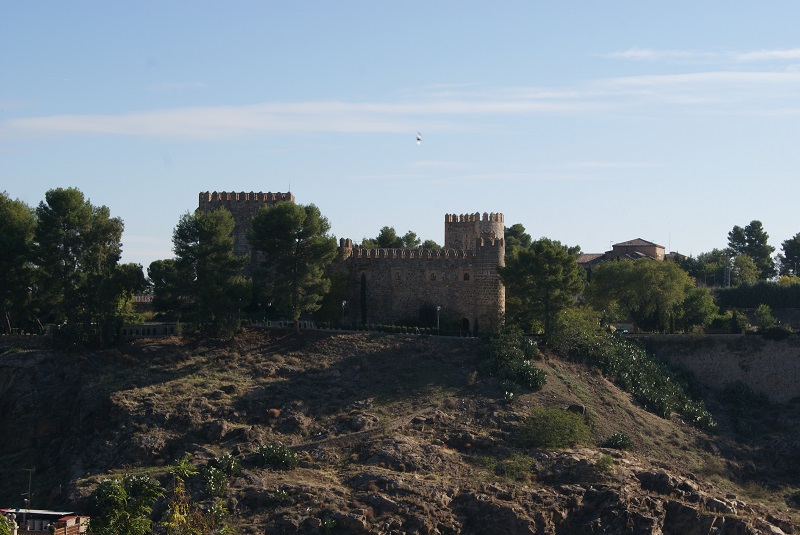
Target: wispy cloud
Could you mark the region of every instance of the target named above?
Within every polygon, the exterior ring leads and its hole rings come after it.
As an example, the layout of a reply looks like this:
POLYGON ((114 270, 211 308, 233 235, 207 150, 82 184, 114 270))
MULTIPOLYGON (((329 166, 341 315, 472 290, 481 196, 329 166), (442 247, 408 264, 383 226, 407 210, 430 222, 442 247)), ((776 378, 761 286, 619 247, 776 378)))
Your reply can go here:
POLYGON ((611 59, 617 59, 641 61, 654 61, 680 59, 707 59, 718 58, 720 55, 712 52, 705 52, 681 50, 657 50, 649 48, 632 47, 625 50, 608 53, 602 56, 611 59))
POLYGON ((627 49, 608 53, 601 56, 610 59, 616 59, 636 61, 685 61, 722 62, 726 63, 737 62, 794 61, 800 59, 800 48, 763 50, 741 52, 737 51, 705 51, 669 49, 661 50, 634 46, 627 49))
POLYGON ((560 166, 561 168, 573 170, 609 170, 636 169, 649 168, 654 167, 654 164, 641 162, 622 162, 600 161, 587 161, 583 162, 572 162, 566 163, 560 166))
POLYGON ((442 97, 439 87, 398 101, 351 102, 327 100, 277 103, 273 102, 236 106, 207 106, 154 110, 117 114, 56 115, 10 119, 0 123, 0 137, 7 139, 28 135, 111 135, 188 140, 218 140, 270 134, 336 133, 401 133, 416 132, 421 122, 435 126, 440 131, 491 128, 490 120, 502 125, 503 118, 549 115, 586 115, 651 106, 655 114, 659 105, 682 106, 689 110, 699 110, 698 104, 703 104, 702 112, 749 113, 768 114, 777 109, 792 110, 797 109, 796 96, 800 91, 800 72, 792 69, 748 71, 741 69, 700 72, 628 76, 591 80, 568 87, 515 87, 482 89, 474 87, 447 87, 447 97, 442 97))

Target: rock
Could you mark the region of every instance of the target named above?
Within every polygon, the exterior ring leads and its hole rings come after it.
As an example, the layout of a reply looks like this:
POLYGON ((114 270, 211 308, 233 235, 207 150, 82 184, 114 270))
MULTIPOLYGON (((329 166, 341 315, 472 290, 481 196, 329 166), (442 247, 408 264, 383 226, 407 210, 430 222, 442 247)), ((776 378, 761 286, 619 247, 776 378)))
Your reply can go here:
POLYGON ((584 405, 580 404, 571 404, 567 407, 567 411, 582 415, 585 415, 586 411, 586 407, 584 405))

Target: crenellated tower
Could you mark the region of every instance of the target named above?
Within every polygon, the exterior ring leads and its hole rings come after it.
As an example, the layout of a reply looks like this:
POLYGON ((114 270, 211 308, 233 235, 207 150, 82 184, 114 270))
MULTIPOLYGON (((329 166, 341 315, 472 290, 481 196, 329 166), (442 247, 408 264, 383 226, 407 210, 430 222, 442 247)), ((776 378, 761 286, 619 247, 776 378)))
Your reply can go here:
POLYGON ((475 247, 478 239, 491 240, 504 239, 504 216, 500 213, 476 213, 472 214, 445 214, 445 237, 444 248, 469 250, 475 247))
POLYGON ((251 249, 246 237, 251 228, 253 218, 260 209, 265 206, 273 206, 282 202, 289 202, 294 203, 295 199, 292 193, 252 192, 218 192, 200 192, 199 197, 198 211, 209 211, 224 208, 231 212, 235 220, 234 237, 234 253, 238 255, 250 255, 251 249))

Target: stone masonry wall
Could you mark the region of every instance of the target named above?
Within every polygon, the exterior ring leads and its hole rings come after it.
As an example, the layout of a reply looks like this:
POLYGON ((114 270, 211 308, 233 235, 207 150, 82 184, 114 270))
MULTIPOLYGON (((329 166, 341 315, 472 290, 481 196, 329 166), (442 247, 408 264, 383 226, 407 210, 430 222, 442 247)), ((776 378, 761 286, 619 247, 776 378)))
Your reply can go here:
POLYGON ((366 288, 366 323, 378 324, 405 321, 417 321, 421 308, 441 306, 441 321, 456 322, 473 331, 477 322, 479 329, 490 329, 497 326, 504 311, 505 292, 497 274, 497 268, 504 257, 504 241, 499 240, 478 242, 474 249, 467 251, 420 249, 347 249, 348 240, 343 240, 340 255, 345 258, 349 280, 347 321, 360 322, 362 318, 361 301, 362 277, 366 288))
POLYGON ((781 341, 768 340, 756 335, 705 335, 701 337, 689 335, 655 335, 642 337, 648 347, 655 355, 692 371, 700 382, 714 389, 722 389, 726 384, 736 381, 742 381, 756 391, 764 393, 772 402, 785 402, 800 395, 800 336, 793 336, 781 341))

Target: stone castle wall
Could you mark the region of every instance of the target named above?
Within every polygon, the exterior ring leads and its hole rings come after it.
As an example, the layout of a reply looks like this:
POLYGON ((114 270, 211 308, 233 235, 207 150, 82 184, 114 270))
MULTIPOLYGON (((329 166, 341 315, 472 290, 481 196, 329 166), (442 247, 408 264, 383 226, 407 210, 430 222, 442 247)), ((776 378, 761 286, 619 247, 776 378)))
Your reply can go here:
POLYGON ((500 281, 497 271, 498 266, 504 265, 504 239, 500 237, 492 240, 477 238, 474 247, 467 250, 403 249, 375 249, 353 248, 350 240, 341 240, 340 257, 344 258, 349 282, 345 321, 378 324, 402 321, 417 322, 425 310, 432 311, 439 307, 441 320, 449 325, 458 324, 463 331, 488 330, 497 327, 503 316, 505 305, 505 289, 500 281))
MULTIPOLYGON (((441 320, 451 324, 457 322, 465 331, 488 330, 499 325, 505 310, 505 291, 496 269, 504 264, 504 218, 502 213, 445 214, 445 249, 368 249, 354 247, 351 240, 340 240, 339 261, 332 271, 347 280, 347 303, 344 320, 353 323, 387 324, 401 321, 418 322, 422 311, 440 307, 441 320)), ((251 221, 260 208, 283 202, 295 202, 292 193, 203 192, 199 194, 199 211, 225 208, 231 212, 236 222, 234 233, 234 252, 238 255, 252 255, 246 234, 251 229, 251 221)))

